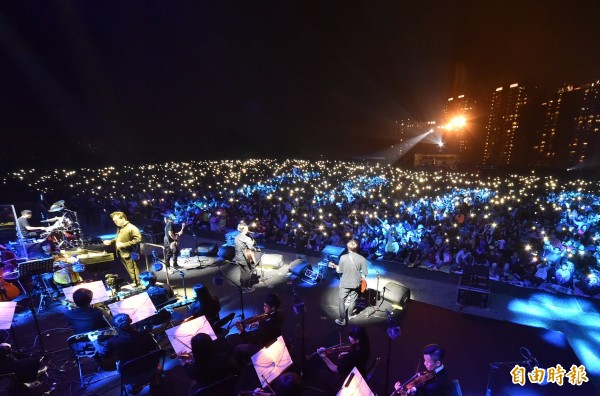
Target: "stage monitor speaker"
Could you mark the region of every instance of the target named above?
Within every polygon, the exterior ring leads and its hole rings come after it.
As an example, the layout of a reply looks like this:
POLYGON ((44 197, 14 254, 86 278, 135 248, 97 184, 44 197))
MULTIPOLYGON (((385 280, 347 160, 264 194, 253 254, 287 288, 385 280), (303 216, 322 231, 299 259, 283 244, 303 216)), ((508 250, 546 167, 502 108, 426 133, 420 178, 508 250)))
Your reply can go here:
POLYGON ((214 243, 200 243, 197 245, 197 249, 196 251, 199 257, 200 256, 208 256, 213 257, 217 255, 217 245, 214 243))
POLYGON ((280 269, 283 265, 283 256, 280 254, 266 254, 266 253, 261 256, 260 260, 260 264, 261 264, 263 268, 276 269, 280 269))
POLYGON ((409 302, 411 297, 410 289, 404 286, 394 282, 389 282, 384 286, 382 295, 385 300, 393 304, 397 304, 404 309, 409 302))
POLYGON ((464 267, 462 275, 466 277, 467 276, 476 276, 484 278, 489 278, 489 268, 484 266, 468 265, 464 267))
POLYGON ((297 259, 290 263, 289 268, 289 272, 290 272, 298 277, 303 277, 309 267, 312 271, 312 266, 306 262, 307 261, 301 259, 297 259))
POLYGON ((339 261, 341 256, 344 252, 346 250, 345 247, 340 247, 331 245, 327 245, 322 249, 321 253, 322 257, 326 258, 327 260, 336 263, 334 264, 339 264, 339 261))
POLYGON ((222 245, 217 254, 218 256, 219 257, 225 260, 232 261, 235 257, 235 247, 231 245, 222 245))

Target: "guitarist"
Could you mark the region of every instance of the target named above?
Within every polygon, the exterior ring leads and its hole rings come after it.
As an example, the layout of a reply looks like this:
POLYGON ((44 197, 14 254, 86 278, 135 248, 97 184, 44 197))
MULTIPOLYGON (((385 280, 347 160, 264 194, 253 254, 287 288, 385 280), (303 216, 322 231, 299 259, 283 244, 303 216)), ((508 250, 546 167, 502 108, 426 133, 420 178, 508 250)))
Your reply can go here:
POLYGON ((337 273, 341 274, 339 289, 339 318, 335 319, 335 323, 341 326, 345 326, 354 309, 359 290, 361 286, 361 282, 365 279, 368 273, 367 265, 367 261, 364 257, 357 253, 358 249, 358 242, 352 238, 347 244, 348 253, 340 257, 339 265, 336 267, 337 273), (347 301, 349 305, 347 310, 345 305, 347 301))
POLYGON ((239 233, 235 238, 234 244, 235 248, 235 254, 234 261, 240 268, 240 285, 246 294, 255 290, 252 284, 252 275, 256 261, 254 257, 254 253, 256 249, 254 242, 248 235, 248 226, 243 221, 238 224, 237 229, 239 233))
POLYGON ((179 240, 183 232, 185 227, 185 223, 182 223, 182 226, 179 232, 174 232, 173 227, 173 219, 172 215, 168 214, 164 214, 164 221, 165 225, 164 232, 164 242, 165 264, 169 273, 171 273, 184 268, 177 264, 178 255, 179 251, 179 240), (171 258, 173 258, 173 266, 170 265, 171 258))

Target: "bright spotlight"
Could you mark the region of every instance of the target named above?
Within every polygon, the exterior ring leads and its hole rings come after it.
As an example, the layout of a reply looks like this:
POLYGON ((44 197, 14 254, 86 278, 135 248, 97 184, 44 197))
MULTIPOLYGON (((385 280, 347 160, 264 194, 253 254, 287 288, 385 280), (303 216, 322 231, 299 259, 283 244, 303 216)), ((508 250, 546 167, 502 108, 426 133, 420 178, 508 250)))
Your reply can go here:
POLYGON ((461 115, 462 116, 456 116, 451 119, 448 124, 449 129, 461 129, 465 127, 466 125, 466 119, 465 117, 461 115))

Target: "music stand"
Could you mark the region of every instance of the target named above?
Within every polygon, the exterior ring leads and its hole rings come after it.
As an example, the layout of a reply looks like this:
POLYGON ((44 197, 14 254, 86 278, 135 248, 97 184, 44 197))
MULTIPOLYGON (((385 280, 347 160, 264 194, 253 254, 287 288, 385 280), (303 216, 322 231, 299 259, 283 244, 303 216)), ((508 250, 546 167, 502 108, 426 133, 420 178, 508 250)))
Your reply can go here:
POLYGON ((113 317, 116 315, 121 313, 128 314, 131 319, 133 324, 152 316, 156 313, 156 309, 147 292, 144 292, 114 303, 108 306, 113 317))
POLYGON ((53 258, 47 258, 45 259, 33 260, 24 262, 18 264, 18 277, 20 278, 28 276, 39 275, 50 272, 53 272, 53 265, 54 261, 53 258))
POLYGON ((0 330, 7 330, 11 328, 15 310, 17 302, 0 302, 0 330))
POLYGON ((337 396, 347 396, 358 395, 373 396, 375 395, 371 390, 367 383, 356 367, 354 367, 345 380, 341 388, 337 394, 337 396))
POLYGON ((217 337, 212 327, 204 315, 202 316, 181 324, 175 327, 165 330, 165 332, 176 354, 179 355, 191 353, 191 340, 196 334, 203 333, 209 335, 213 341, 217 339, 217 337))
POLYGON ((77 290, 83 288, 91 290, 93 294, 93 298, 90 304, 95 304, 103 302, 109 300, 110 298, 104 285, 103 281, 95 281, 93 282, 85 283, 70 287, 63 287, 63 291, 65 295, 67 301, 74 302, 73 297, 73 293, 77 290))
POLYGON ((251 360, 261 383, 262 388, 266 388, 272 382, 288 368, 293 364, 293 363, 282 336, 279 336, 274 343, 267 347, 265 347, 252 356, 251 360))
MULTIPOLYGON (((20 263, 18 265, 18 273, 19 283, 21 278, 35 275, 39 275, 53 271, 53 258, 48 258, 46 259, 33 260, 20 263)), ((30 308, 33 316, 36 329, 40 343, 40 346, 44 355, 46 352, 43 342, 43 338, 40 331, 35 308, 31 294, 31 287, 27 292, 30 303, 30 308)))
POLYGON ((19 346, 12 325, 15 310, 17 303, 12 301, 8 302, 0 302, 0 330, 10 330, 13 340, 15 344, 15 350, 19 350, 19 346))

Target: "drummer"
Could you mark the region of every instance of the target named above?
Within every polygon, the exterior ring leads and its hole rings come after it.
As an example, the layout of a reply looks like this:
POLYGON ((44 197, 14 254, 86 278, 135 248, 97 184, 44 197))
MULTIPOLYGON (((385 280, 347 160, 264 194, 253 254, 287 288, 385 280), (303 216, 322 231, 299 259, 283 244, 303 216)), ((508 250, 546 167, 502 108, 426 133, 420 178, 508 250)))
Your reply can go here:
POLYGON ((30 225, 28 220, 32 217, 32 211, 27 209, 21 211, 21 216, 17 220, 17 225, 20 232, 23 237, 30 238, 38 238, 42 231, 46 231, 46 227, 35 227, 30 225))

